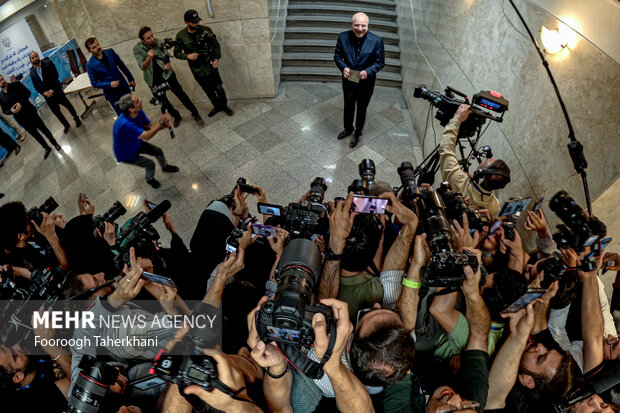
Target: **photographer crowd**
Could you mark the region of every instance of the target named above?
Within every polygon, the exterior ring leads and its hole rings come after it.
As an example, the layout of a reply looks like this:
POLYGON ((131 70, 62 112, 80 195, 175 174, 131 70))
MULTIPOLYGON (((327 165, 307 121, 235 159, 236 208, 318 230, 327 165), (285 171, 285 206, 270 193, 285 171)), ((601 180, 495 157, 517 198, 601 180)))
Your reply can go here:
MULTIPOLYGON (((488 157, 472 178, 460 169, 454 150, 460 127, 472 112, 463 104, 446 127, 439 151, 443 183, 434 190, 407 161, 398 169, 401 187, 375 180, 375 163, 367 159, 360 164, 360 175, 343 195, 327 201, 325 180, 317 177, 297 202, 282 207, 259 187, 240 178, 231 192, 205 206, 188 247, 175 231, 169 200, 156 205, 145 202, 145 211, 121 222, 126 209, 118 202, 104 212, 83 193, 76 197, 80 214, 68 220, 54 212, 58 205, 52 198, 31 210, 17 200, 0 206, 0 323, 0 377, 3 411, 44 412, 343 412, 619 412, 620 349, 614 311, 620 311, 620 275, 616 278, 611 305, 607 300, 599 273, 620 270, 620 255, 604 250, 608 241, 604 224, 584 211, 562 190, 549 201, 549 207, 563 223, 553 235, 540 204, 512 198, 501 209, 495 193, 510 182, 510 168, 502 161, 488 157), (214 328, 154 324, 159 317, 194 316, 217 314, 214 328), (39 324, 49 311, 71 308, 82 316, 71 328, 39 324), (143 323, 108 326, 86 322, 86 314, 96 317, 137 316, 143 323), (172 236, 169 249, 161 246, 153 223, 160 219, 172 236), (529 231, 535 240, 535 249, 525 244, 529 231), (258 216, 250 215, 250 204, 257 201, 258 216), (93 337, 106 337, 117 341, 95 342, 93 337)), ((138 97, 128 94, 119 99, 120 119, 114 149, 120 162, 125 151, 155 155, 165 172, 175 172, 160 150, 144 141, 171 122, 164 114, 159 124, 144 117, 138 97)), ((217 60, 198 64, 189 45, 200 20, 196 13, 186 15, 187 26, 174 55, 189 59, 193 74, 214 103, 214 111, 229 111, 217 71, 217 60)), ((154 59, 158 42, 147 27, 134 51, 147 79, 174 79, 174 71, 154 59)), ((154 163, 139 155, 140 163, 154 187, 154 163)), ((198 122, 200 118, 189 100, 183 102, 198 122)), ((180 120, 178 112, 167 103, 167 110, 180 120)))

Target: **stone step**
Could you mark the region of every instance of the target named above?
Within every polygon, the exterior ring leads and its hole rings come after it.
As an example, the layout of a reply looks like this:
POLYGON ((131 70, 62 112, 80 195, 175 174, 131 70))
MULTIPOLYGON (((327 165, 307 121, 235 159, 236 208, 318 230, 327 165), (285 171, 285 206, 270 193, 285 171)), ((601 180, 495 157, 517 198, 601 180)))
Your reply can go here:
MULTIPOLYGON (((283 53, 282 60, 282 66, 296 66, 301 67, 305 66, 336 67, 333 58, 333 51, 330 53, 303 53, 295 52, 283 53)), ((393 58, 386 58, 386 64, 382 71, 400 73, 401 69, 400 60, 393 58)))
MULTIPOLYGON (((366 8, 370 8, 390 10, 396 10, 396 5, 395 1, 391 0, 350 0, 345 3, 350 6, 356 6, 359 11, 365 12, 366 8)), ((325 4, 338 4, 342 2, 331 0, 314 0, 311 2, 307 0, 289 0, 288 5, 302 4, 306 4, 311 3, 317 5, 321 5, 321 7, 325 4)))
MULTIPOLYGON (((336 27, 341 28, 341 31, 351 29, 351 16, 323 15, 296 15, 294 16, 288 15, 286 28, 299 27, 305 27, 309 26, 314 27, 336 27)), ((374 19, 370 24, 370 30, 372 31, 379 30, 392 33, 397 33, 398 29, 398 25, 395 21, 383 19, 374 19)))
MULTIPOLYGON (((325 67, 287 66, 289 67, 282 67, 281 74, 281 81, 307 81, 330 82, 341 82, 342 77, 341 73, 337 67, 333 66, 331 68, 325 67)), ((382 71, 378 73, 376 84, 382 86, 401 87, 402 83, 402 79, 400 73, 395 73, 382 71)))
MULTIPOLYGON (((323 39, 336 40, 339 33, 348 29, 348 27, 343 28, 333 27, 300 26, 298 27, 287 27, 285 33, 286 39, 323 39)), ((370 30, 375 34, 382 38, 385 44, 399 45, 399 37, 397 33, 392 33, 379 30, 370 30)))
MULTIPOLYGON (((291 39, 285 38, 283 50, 285 53, 290 52, 329 53, 333 53, 335 48, 336 42, 335 40, 312 39, 291 39)), ((400 58, 400 49, 397 45, 385 44, 385 58, 400 58)))
MULTIPOLYGON (((315 3, 307 1, 302 1, 288 5, 288 16, 309 15, 318 15, 325 16, 330 15, 349 16, 349 21, 354 14, 360 11, 359 7, 348 2, 339 3, 335 2, 332 2, 321 4, 319 8, 315 3)), ((396 22, 396 11, 373 7, 365 7, 363 11, 369 16, 370 22, 370 26, 372 27, 374 17, 389 20, 396 22)))

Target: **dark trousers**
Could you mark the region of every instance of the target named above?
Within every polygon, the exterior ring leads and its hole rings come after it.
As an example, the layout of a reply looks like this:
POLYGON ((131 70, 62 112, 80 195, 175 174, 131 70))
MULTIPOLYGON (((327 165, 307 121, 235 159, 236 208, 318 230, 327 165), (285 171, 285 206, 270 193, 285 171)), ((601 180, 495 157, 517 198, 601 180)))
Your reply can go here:
MULTIPOLYGON (((180 101, 190 112, 195 118, 199 116, 197 109, 178 81, 175 73, 174 72, 167 82, 170 88, 170 91, 174 93, 180 101)), ((166 94, 159 99, 162 105, 161 109, 162 113, 169 112, 174 119, 180 118, 180 113, 173 106, 168 99, 166 94)))
POLYGON ((154 156, 157 160, 162 168, 167 167, 167 162, 164 155, 162 150, 160 148, 145 141, 142 141, 140 146, 139 153, 138 157, 134 161, 130 162, 125 162, 131 164, 145 168, 145 177, 147 181, 153 179, 155 175, 155 163, 150 159, 140 155, 140 154, 144 154, 154 156))
POLYGON ((58 119, 65 128, 70 126, 68 122, 62 113, 60 106, 61 105, 68 109, 70 113, 74 120, 79 119, 75 109, 66 96, 64 92, 55 90, 53 96, 45 99, 50 109, 58 119))
POLYGON ((343 79, 343 82, 347 82, 348 84, 343 83, 344 99, 344 127, 347 132, 351 132, 355 130, 356 135, 361 133, 365 123, 367 108, 374 90, 374 79, 372 79, 372 83, 367 83, 362 80, 358 85, 343 79), (355 119, 355 129, 354 126, 354 117, 355 119))
POLYGON ((9 153, 13 152, 17 147, 18 145, 9 135, 4 132, 4 131, 0 130, 0 146, 4 147, 9 153))
POLYGON ((222 81, 217 68, 209 75, 201 77, 197 77, 196 80, 207 95, 215 109, 219 109, 222 110, 227 107, 227 100, 225 92, 222 86, 222 81))
POLYGON ((33 113, 25 114, 16 118, 17 122, 29 133, 31 134, 44 149, 49 149, 50 147, 44 139, 40 132, 42 132, 52 145, 56 145, 58 144, 50 131, 36 112, 33 113))

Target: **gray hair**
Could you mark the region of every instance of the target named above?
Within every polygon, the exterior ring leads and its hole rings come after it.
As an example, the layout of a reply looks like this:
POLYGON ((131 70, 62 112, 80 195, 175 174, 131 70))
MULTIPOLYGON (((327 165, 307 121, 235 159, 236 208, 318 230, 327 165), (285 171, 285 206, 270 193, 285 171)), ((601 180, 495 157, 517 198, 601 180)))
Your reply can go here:
POLYGON ((116 103, 121 111, 124 112, 128 112, 126 111, 134 106, 131 93, 130 93, 121 97, 117 103, 116 103))

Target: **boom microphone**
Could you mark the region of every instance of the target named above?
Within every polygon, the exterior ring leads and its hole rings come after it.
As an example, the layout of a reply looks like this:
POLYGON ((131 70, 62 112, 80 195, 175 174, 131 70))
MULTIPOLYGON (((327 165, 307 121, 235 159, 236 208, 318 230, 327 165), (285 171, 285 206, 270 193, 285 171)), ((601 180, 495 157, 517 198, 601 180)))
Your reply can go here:
POLYGON ((151 224, 155 222, 159 219, 169 210, 171 206, 171 202, 169 200, 165 200, 160 203, 147 214, 146 217, 151 224))

